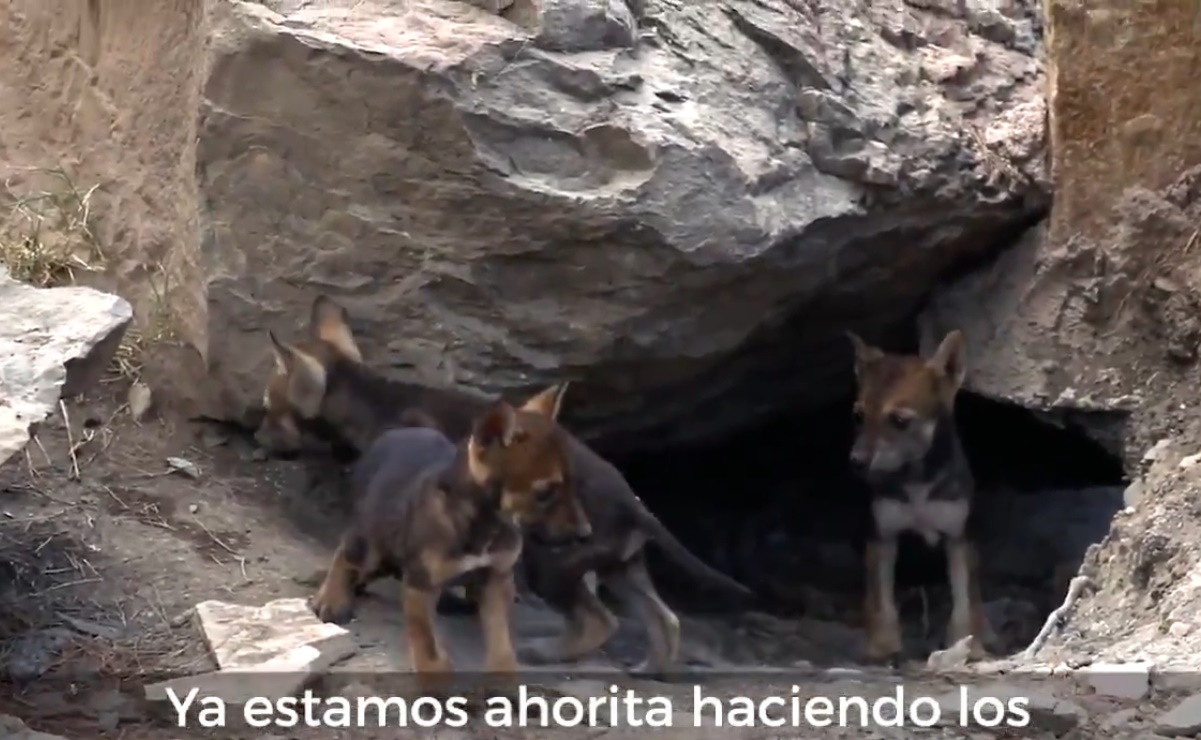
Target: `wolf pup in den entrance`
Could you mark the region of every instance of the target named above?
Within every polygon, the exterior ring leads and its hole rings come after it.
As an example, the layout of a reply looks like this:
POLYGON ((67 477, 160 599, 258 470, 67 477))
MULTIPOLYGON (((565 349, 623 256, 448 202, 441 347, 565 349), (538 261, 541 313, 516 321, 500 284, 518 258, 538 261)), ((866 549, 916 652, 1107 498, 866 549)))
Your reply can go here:
POLYGON ((553 419, 558 394, 541 393, 518 409, 500 400, 476 419, 470 435, 456 445, 437 430, 421 427, 393 429, 380 436, 357 464, 368 469, 367 477, 354 476, 361 487, 351 523, 310 606, 324 622, 345 622, 352 616, 355 593, 365 583, 386 575, 402 578, 404 619, 412 663, 424 686, 436 690, 452 666, 435 633, 436 605, 444 588, 465 576, 483 576, 478 610, 485 640, 485 670, 512 675, 518 663, 511 639, 509 616, 515 593, 513 569, 522 551, 523 531, 560 545, 588 538, 592 530, 571 485, 569 453, 562 430, 553 419))
POLYGON ((847 332, 854 347, 858 390, 854 410, 858 428, 849 459, 871 489, 872 532, 865 551, 866 579, 864 614, 867 631, 867 659, 878 662, 897 660, 902 652, 902 636, 894 589, 899 535, 906 531, 917 533, 932 547, 941 540, 947 556, 947 568, 953 604, 946 639, 947 647, 971 635, 971 655, 975 660, 986 656, 985 643, 991 642, 991 631, 982 606, 975 549, 969 537, 968 524, 974 493, 974 481, 952 417, 955 398, 965 377, 964 338, 960 331, 951 331, 931 357, 891 354, 869 345, 853 333, 847 332))
MULTIPOLYGON (((634 671, 648 676, 673 674, 679 670, 680 625, 678 617, 660 597, 647 570, 646 547, 655 545, 686 575, 737 605, 753 603, 756 594, 695 556, 645 506, 618 469, 569 432, 563 429, 572 485, 594 533, 588 542, 566 547, 549 547, 529 537, 523 549, 522 568, 531 590, 568 622, 562 635, 543 637, 522 647, 523 663, 575 662, 602 648, 618 629, 618 619, 596 594, 598 582, 629 606, 648 635, 648 659, 634 671)), ((286 450, 293 447, 302 429, 319 427, 348 441, 364 458, 363 466, 369 466, 367 450, 382 431, 395 426, 419 426, 403 418, 415 410, 455 441, 470 433, 472 418, 487 409, 489 402, 451 391, 424 391, 376 373, 363 364, 343 309, 324 295, 315 300, 310 318, 310 338, 303 343, 285 344, 273 339, 277 367, 264 393, 268 412, 256 439, 271 452, 279 441, 286 450)), ((556 392, 543 391, 556 417, 567 384, 561 384, 556 392)))

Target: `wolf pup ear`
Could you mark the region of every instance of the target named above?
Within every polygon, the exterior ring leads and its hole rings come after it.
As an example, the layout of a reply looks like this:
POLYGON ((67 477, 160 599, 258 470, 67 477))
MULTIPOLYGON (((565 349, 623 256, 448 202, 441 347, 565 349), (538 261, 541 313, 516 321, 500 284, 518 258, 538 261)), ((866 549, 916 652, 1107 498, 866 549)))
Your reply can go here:
POLYGON ((966 375, 965 348, 965 338, 961 330, 952 330, 944 338, 935 352, 927 362, 928 366, 950 381, 956 391, 962 384, 966 375))
POLYGON ((565 394, 570 384, 570 380, 565 382, 549 387, 528 399, 522 407, 522 410, 542 415, 556 420, 560 412, 565 394))
POLYGON ((854 352, 854 363, 856 374, 861 376, 863 370, 879 360, 884 356, 884 353, 879 349, 869 345, 865 342, 854 332, 848 330, 844 333, 852 345, 854 352))
POLYGON ((322 340, 332 345, 348 359, 362 363, 362 356, 349 325, 349 315, 345 308, 327 296, 319 294, 312 304, 310 315, 310 334, 313 338, 322 340))
POLYGON ((293 345, 280 342, 273 332, 268 331, 278 372, 287 376, 287 403, 300 415, 305 418, 314 418, 318 416, 325 396, 327 378, 325 369, 321 362, 293 345))
POLYGON ((497 402, 475 422, 472 435, 476 443, 482 448, 489 448, 497 445, 504 447, 511 445, 518 437, 520 432, 516 409, 508 403, 502 400, 497 402))
POLYGON ((272 330, 267 330, 272 347, 273 355, 277 372, 281 374, 285 374, 289 373, 293 362, 291 348, 287 345, 279 340, 272 330))

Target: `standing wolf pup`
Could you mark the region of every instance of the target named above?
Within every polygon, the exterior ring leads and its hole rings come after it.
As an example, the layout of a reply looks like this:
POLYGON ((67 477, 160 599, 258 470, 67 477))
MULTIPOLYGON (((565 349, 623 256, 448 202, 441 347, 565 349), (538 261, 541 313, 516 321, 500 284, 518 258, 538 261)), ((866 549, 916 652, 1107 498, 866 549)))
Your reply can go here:
MULTIPOLYGON (((745 603, 754 597, 748 588, 704 563, 680 543, 642 503, 618 469, 564 429, 571 483, 594 533, 588 543, 552 550, 529 541, 522 556, 535 593, 567 618, 567 631, 560 637, 529 645, 522 653, 526 663, 574 662, 601 648, 618 628, 617 618, 599 599, 589 574, 632 607, 649 636, 650 651, 646 662, 634 671, 659 676, 670 673, 678 661, 680 620, 659 596, 646 568, 645 547, 652 542, 692 577, 745 603)), ((362 365, 343 309, 323 295, 315 300, 308 341, 292 345, 275 342, 277 368, 266 389, 267 414, 256 438, 270 451, 277 435, 270 430, 320 426, 352 442, 361 453, 368 449, 373 434, 396 424, 403 412, 420 411, 434 420, 454 440, 463 420, 488 408, 488 402, 444 391, 419 397, 410 386, 374 373, 362 365)), ((557 416, 563 392, 554 393, 553 415, 557 416)))
POLYGON ((462 576, 483 575, 478 612, 485 636, 485 670, 512 675, 517 665, 510 634, 509 616, 514 596, 513 570, 522 550, 524 531, 553 544, 565 544, 590 536, 591 528, 570 486, 568 453, 561 428, 553 420, 555 396, 543 393, 518 409, 501 400, 475 420, 469 437, 456 445, 434 428, 398 428, 381 435, 359 462, 368 470, 355 481, 363 485, 350 526, 311 605, 323 622, 344 622, 351 617, 356 589, 384 574, 402 578, 404 619, 413 667, 426 688, 439 689, 452 664, 437 638, 435 606, 444 588, 462 576))
POLYGON ((978 659, 985 656, 984 643, 991 640, 991 630, 982 607, 976 554, 967 529, 974 495, 974 480, 960 442, 953 415, 955 398, 965 377, 964 338, 960 331, 951 331, 930 358, 886 353, 848 332, 854 351, 858 391, 854 409, 858 430, 849 458, 871 489, 871 512, 874 527, 865 550, 866 580, 864 612, 867 630, 867 659, 874 661, 897 660, 902 650, 902 635, 895 594, 898 537, 907 530, 922 536, 928 545, 944 544, 953 605, 945 643, 949 646, 972 635, 971 657, 978 659))

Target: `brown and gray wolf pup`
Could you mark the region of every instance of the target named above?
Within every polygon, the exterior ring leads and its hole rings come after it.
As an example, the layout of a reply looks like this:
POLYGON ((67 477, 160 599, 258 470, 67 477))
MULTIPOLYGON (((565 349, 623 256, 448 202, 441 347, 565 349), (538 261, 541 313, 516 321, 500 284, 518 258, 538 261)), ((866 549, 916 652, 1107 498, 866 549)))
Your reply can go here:
POLYGON ((858 429, 849 459, 870 487, 873 530, 865 551, 866 579, 864 612, 867 630, 867 659, 874 661, 896 661, 902 652, 902 635, 894 588, 899 535, 906 530, 920 535, 931 547, 941 543, 945 550, 953 605, 946 640, 948 646, 972 635, 972 658, 982 658, 992 634, 982 606, 976 554, 968 528, 975 487, 973 477, 962 448, 953 417, 954 402, 965 376, 963 334, 952 330, 931 357, 891 354, 869 345, 852 332, 848 334, 854 349, 858 390, 854 408, 858 429))
POLYGON ((255 435, 257 443, 279 456, 307 450, 307 440, 315 437, 345 445, 362 452, 386 430, 398 427, 425 426, 439 429, 452 439, 464 439, 471 431, 473 419, 489 402, 461 394, 380 377, 366 369, 352 334, 345 309, 325 296, 319 296, 311 306, 309 336, 292 345, 282 343, 269 331, 276 367, 263 396, 264 415, 255 435))
MULTIPOLYGON (((525 663, 573 662, 601 648, 615 632, 618 620, 597 596, 596 586, 602 583, 635 611, 648 634, 650 651, 646 662, 635 671, 650 675, 666 675, 678 665, 679 619, 660 597, 646 570, 645 545, 654 542, 692 577, 746 604, 754 598, 750 589, 705 564, 680 543, 641 502, 619 471, 575 437, 564 431, 571 481, 593 530, 589 542, 561 549, 527 541, 523 561, 533 592, 566 617, 569 626, 563 636, 530 644, 521 652, 525 663)), ((372 373, 363 363, 347 322, 346 311, 324 296, 314 303, 309 337, 301 343, 287 345, 274 340, 278 365, 265 394, 266 414, 256 438, 271 451, 279 429, 300 432, 306 428, 321 428, 350 440, 362 453, 380 431, 401 424, 401 416, 418 412, 455 439, 457 433, 468 434, 471 426, 465 421, 486 409, 489 402, 446 392, 418 394, 413 387, 372 373)), ((553 397, 557 416, 565 386, 553 397)))
MULTIPOLYGON (((434 627, 435 607, 443 589, 464 575, 477 574, 480 578, 479 614, 486 642, 485 670, 513 674, 517 660, 510 638, 509 615, 514 596, 513 570, 523 548, 523 531, 554 546, 589 538, 592 528, 571 488, 569 454, 563 430, 553 420, 555 396, 540 394, 518 409, 501 400, 476 419, 469 437, 456 445, 437 430, 419 427, 394 429, 377 438, 352 473, 352 485, 357 486, 353 519, 311 604, 322 621, 347 622, 352 616, 356 590, 382 575, 403 578, 403 610, 412 664, 419 677, 450 672, 450 661, 438 641, 434 627)), ((425 687, 440 687, 427 679, 425 687)))

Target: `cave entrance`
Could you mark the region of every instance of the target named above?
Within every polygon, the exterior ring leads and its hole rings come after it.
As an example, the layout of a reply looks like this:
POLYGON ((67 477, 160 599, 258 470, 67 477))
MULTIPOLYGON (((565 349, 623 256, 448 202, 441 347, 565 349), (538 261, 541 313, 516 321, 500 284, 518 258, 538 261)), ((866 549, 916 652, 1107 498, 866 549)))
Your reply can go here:
MULTIPOLYGON (((850 473, 847 458, 853 434, 849 397, 815 412, 787 415, 719 444, 612 458, 651 510, 698 556, 764 595, 778 618, 800 617, 850 625, 859 625, 866 494, 850 473)), ((1071 425, 1049 423, 1024 408, 994 401, 965 391, 957 399, 956 420, 978 484, 977 502, 984 524, 979 541, 983 593, 989 615, 1007 654, 1025 648, 1064 595, 1089 546, 1105 537, 1115 513, 1122 508, 1126 476, 1120 458, 1071 425)), ((928 650, 940 648, 950 604, 943 552, 913 537, 902 539, 897 578, 898 600, 907 636, 928 650)), ((714 602, 686 585, 678 570, 651 552, 651 568, 666 598, 688 612, 703 611, 714 602)), ((1122 423, 1116 415, 1105 424, 1122 423)))

